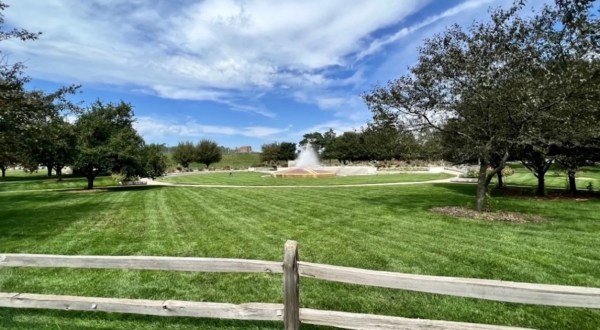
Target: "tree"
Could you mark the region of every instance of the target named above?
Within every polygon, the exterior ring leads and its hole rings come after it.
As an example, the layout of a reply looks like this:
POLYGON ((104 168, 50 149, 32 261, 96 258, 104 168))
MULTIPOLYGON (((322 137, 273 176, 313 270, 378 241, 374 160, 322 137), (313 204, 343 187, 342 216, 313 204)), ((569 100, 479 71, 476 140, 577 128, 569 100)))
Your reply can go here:
POLYGON ((47 171, 49 177, 53 168, 55 170, 59 181, 62 180, 62 169, 67 165, 72 164, 76 145, 76 139, 73 128, 73 125, 66 121, 62 117, 50 119, 46 122, 40 123, 35 139, 31 139, 26 148, 27 157, 35 164, 43 164, 47 171))
MULTIPOLYGON (((23 67, 22 63, 17 63, 10 65, 3 61, 0 65, 0 106, 1 110, 0 115, 0 169, 2 173, 2 178, 6 177, 6 171, 8 167, 13 166, 18 162, 17 154, 19 150, 19 135, 20 131, 23 127, 19 119, 20 105, 23 104, 24 85, 29 79, 22 74, 23 67)), ((22 29, 5 30, 5 21, 2 12, 10 6, 0 1, 0 41, 12 39, 19 39, 23 41, 38 39, 39 33, 32 33, 22 29)), ((0 50, 0 56, 5 57, 0 50)))
POLYGON ((222 151, 218 144, 213 141, 205 139, 201 141, 196 145, 196 151, 195 155, 196 155, 195 161, 206 165, 207 169, 210 164, 219 162, 222 158, 222 151))
POLYGON ((172 156, 173 160, 174 160, 184 168, 189 168, 190 163, 196 160, 197 156, 196 155, 197 150, 192 142, 187 141, 185 142, 181 142, 177 145, 173 151, 172 156))
POLYGON ((289 160, 294 160, 296 157, 296 150, 297 148, 295 143, 287 142, 281 142, 279 146, 279 155, 278 160, 286 161, 289 160))
POLYGON ((105 104, 100 101, 96 101, 78 119, 75 124, 76 148, 76 156, 74 160, 74 165, 87 179, 87 189, 92 189, 95 178, 99 175, 106 172, 121 173, 129 177, 139 173, 141 165, 141 151, 145 143, 132 126, 134 120, 131 105, 123 102, 116 104, 111 103, 105 104))
POLYGON ((345 132, 341 135, 335 138, 334 146, 335 154, 338 160, 344 164, 349 161, 368 160, 367 152, 364 141, 364 137, 362 132, 356 131, 348 131, 350 132, 345 132))
POLYGON ((315 150, 319 153, 325 145, 325 141, 323 135, 319 132, 311 132, 313 133, 308 133, 303 135, 303 139, 298 143, 302 147, 306 146, 308 144, 312 145, 315 150))
POLYGON ((491 23, 475 23, 466 30, 454 25, 441 34, 427 40, 419 50, 420 55, 417 64, 409 69, 410 73, 388 84, 386 88, 377 88, 363 97, 376 118, 381 115, 390 116, 415 128, 424 128, 442 131, 459 145, 463 157, 479 159, 479 167, 476 204, 477 211, 484 211, 487 188, 492 178, 504 167, 511 150, 528 138, 535 118, 552 117, 558 119, 559 110, 577 99, 577 89, 594 84, 594 71, 589 69, 575 70, 569 64, 560 70, 548 70, 560 52, 579 60, 588 57, 588 63, 593 62, 592 57, 598 54, 597 41, 592 28, 582 22, 589 18, 584 14, 590 10, 590 1, 581 1, 571 7, 570 2, 558 1, 555 7, 545 7, 543 11, 527 19, 517 16, 524 4, 520 3, 507 10, 497 10, 491 13, 491 23), (538 79, 541 73, 545 79, 538 79))
POLYGON ((280 158, 280 146, 278 143, 274 142, 274 143, 267 144, 263 144, 261 148, 260 159, 260 161, 269 165, 275 164, 280 158))
POLYGON ((162 144, 148 144, 150 145, 145 145, 142 152, 143 176, 150 177, 151 179, 155 179, 158 177, 163 176, 167 169, 167 157, 165 153, 165 146, 162 144))

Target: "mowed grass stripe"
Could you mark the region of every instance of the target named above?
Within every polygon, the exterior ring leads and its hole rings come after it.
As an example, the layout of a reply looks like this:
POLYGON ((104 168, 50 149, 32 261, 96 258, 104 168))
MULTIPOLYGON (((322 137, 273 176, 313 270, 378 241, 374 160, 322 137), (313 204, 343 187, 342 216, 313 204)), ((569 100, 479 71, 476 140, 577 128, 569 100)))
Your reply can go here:
MULTIPOLYGON (((335 189, 214 189, 171 187, 151 187, 95 193, 67 193, 11 194, 0 200, 0 220, 7 214, 16 214, 19 221, 8 225, 0 221, 0 251, 9 252, 78 253, 94 254, 185 255, 281 260, 283 241, 290 238, 299 239, 301 260, 367 268, 440 275, 502 279, 548 283, 600 286, 600 269, 576 257, 582 255, 593 261, 600 255, 597 249, 583 250, 580 246, 593 246, 600 224, 590 215, 598 206, 598 202, 586 201, 579 203, 524 199, 498 198, 497 208, 517 208, 547 216, 551 222, 532 225, 519 225, 457 219, 433 214, 428 211, 433 206, 472 204, 473 187, 456 185, 424 185, 407 187, 382 187, 335 189), (74 216, 66 217, 59 211, 41 219, 41 210, 33 214, 21 210, 40 204, 59 209, 64 211, 77 210, 74 216), (36 232, 38 222, 60 224, 61 230, 36 232), (43 238, 43 246, 36 245, 41 233, 43 238), (69 235, 74 243, 63 245, 69 235), (564 206, 571 208, 571 214, 560 209, 564 206)), ((175 299, 240 303, 252 301, 281 302, 281 277, 264 274, 209 274, 137 271, 38 269, 0 269, 0 290, 8 291, 156 299, 175 299)), ((548 329, 595 329, 599 327, 600 313, 592 310, 528 306, 324 282, 302 278, 302 305, 307 307, 414 317, 512 325, 548 329)), ((6 321, 16 319, 28 320, 38 314, 36 326, 70 328, 68 319, 73 318, 90 329, 118 327, 125 324, 131 328, 145 329, 150 322, 127 316, 31 312, 0 309, 0 326, 14 330, 26 323, 6 321)), ((173 329, 212 328, 214 320, 170 320, 157 323, 173 329)), ((254 327, 277 329, 281 324, 227 323, 234 328, 254 327)))

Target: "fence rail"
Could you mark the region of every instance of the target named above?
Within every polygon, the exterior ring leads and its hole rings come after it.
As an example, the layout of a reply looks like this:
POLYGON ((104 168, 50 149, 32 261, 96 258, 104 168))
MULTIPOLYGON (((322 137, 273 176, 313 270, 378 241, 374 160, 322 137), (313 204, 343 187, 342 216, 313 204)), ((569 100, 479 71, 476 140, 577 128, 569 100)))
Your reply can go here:
POLYGON ((387 329, 392 328, 415 329, 431 328, 442 329, 480 329, 484 330, 521 329, 512 327, 432 320, 412 319, 397 317, 300 308, 300 277, 355 284, 508 302, 569 307, 600 308, 600 288, 539 284, 492 280, 419 275, 369 270, 304 262, 298 261, 298 250, 296 241, 289 241, 285 244, 283 262, 240 259, 132 256, 77 256, 22 254, 0 254, 0 267, 51 267, 155 270, 206 272, 284 273, 283 296, 284 304, 254 303, 236 304, 169 300, 163 301, 31 294, 25 293, 0 293, 0 307, 15 308, 31 308, 112 312, 164 316, 180 316, 246 320, 283 321, 286 329, 299 329, 301 323, 332 326, 353 329, 387 329))
POLYGON ((283 273, 281 262, 257 260, 217 258, 168 257, 134 256, 77 256, 34 254, 0 254, 0 267, 46 267, 79 268, 123 269, 146 270, 158 270, 204 272, 241 272, 250 273, 254 272, 283 273))

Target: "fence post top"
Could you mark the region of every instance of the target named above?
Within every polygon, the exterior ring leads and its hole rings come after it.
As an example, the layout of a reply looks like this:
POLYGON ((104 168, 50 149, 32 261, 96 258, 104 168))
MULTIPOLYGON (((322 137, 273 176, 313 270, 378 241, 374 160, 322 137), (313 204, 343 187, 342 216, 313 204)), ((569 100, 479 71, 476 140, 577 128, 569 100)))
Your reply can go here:
POLYGON ((296 249, 298 245, 297 241, 293 240, 287 240, 284 247, 287 249, 291 248, 292 249, 296 249))

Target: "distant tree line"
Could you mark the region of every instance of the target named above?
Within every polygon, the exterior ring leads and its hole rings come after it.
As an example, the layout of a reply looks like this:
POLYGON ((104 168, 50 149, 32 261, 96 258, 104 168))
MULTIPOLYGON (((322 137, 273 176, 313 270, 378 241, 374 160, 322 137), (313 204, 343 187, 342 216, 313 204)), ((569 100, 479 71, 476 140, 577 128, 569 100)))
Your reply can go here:
POLYGON ((204 164, 208 169, 211 164, 221 161, 224 149, 225 148, 219 146, 216 142, 207 139, 203 139, 195 145, 191 141, 181 142, 174 148, 173 147, 171 156, 173 160, 182 166, 183 168, 188 169, 193 162, 204 164))
MULTIPOLYGON (((0 66, 0 170, 4 179, 8 167, 19 166, 30 172, 36 171, 40 165, 45 166, 49 177, 55 171, 60 181, 62 177, 62 171, 67 166, 72 166, 74 170, 87 178, 88 188, 92 189, 95 178, 99 175, 107 173, 118 173, 127 178, 139 176, 148 176, 154 178, 163 174, 166 169, 166 160, 163 153, 163 146, 152 144, 147 145, 133 127, 134 118, 131 105, 123 102, 116 104, 97 101, 86 108, 68 101, 68 96, 79 91, 79 86, 64 87, 50 93, 38 90, 27 90, 26 83, 30 80, 24 73, 24 67, 22 63, 9 64, 4 61, 0 66), (75 120, 67 121, 68 116, 75 120)), ((24 41, 35 40, 39 34, 17 29, 6 31, 3 26, 4 20, 0 13, 0 40, 19 39, 24 41)), ((8 6, 0 2, 0 12, 8 6)))
POLYGON ((359 161, 414 160, 439 160, 441 156, 441 146, 436 135, 427 133, 415 134, 401 125, 378 125, 370 122, 367 127, 358 130, 344 132, 338 135, 331 129, 323 133, 315 132, 305 134, 299 143, 300 147, 309 144, 313 146, 323 160, 336 160, 344 164, 359 161))

